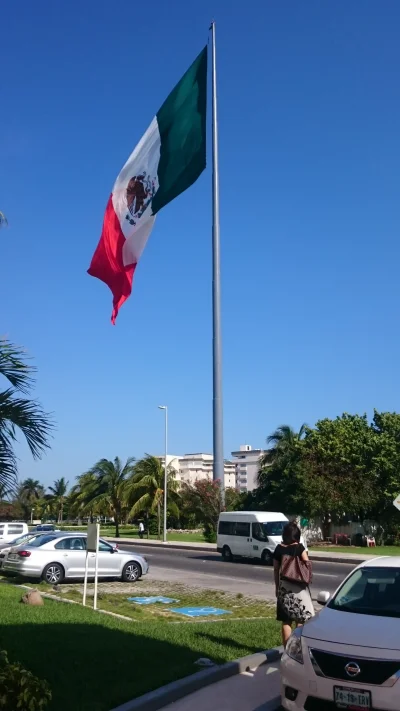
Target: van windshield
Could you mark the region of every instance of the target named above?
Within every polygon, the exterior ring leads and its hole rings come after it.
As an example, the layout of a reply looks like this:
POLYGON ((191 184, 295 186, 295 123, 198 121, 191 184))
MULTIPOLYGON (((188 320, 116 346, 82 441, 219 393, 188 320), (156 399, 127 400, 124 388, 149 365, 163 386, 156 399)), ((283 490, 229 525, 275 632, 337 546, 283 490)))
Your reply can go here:
POLYGON ((268 536, 274 536, 272 537, 282 536, 283 529, 287 523, 287 521, 280 521, 276 522, 268 522, 262 523, 262 527, 267 537, 268 536))

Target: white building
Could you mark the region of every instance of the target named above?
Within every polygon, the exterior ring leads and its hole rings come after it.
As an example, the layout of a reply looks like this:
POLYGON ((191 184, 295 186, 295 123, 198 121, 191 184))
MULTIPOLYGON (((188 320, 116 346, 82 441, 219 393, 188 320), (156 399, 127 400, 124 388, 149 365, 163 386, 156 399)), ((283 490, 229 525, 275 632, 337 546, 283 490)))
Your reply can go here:
MULTIPOLYGON (((205 479, 212 480, 213 476, 213 455, 205 453, 194 453, 181 456, 167 455, 167 464, 176 471, 176 480, 193 484, 197 480, 205 479)), ((236 488, 236 470, 235 463, 227 460, 224 460, 224 482, 225 488, 236 488)), ((165 458, 163 455, 160 459, 164 465, 165 458)))
POLYGON ((264 450, 258 449, 252 449, 251 445, 244 444, 240 446, 239 450, 231 453, 234 460, 236 472, 236 488, 241 492, 253 491, 257 486, 257 478, 260 467, 260 457, 264 454, 264 450))

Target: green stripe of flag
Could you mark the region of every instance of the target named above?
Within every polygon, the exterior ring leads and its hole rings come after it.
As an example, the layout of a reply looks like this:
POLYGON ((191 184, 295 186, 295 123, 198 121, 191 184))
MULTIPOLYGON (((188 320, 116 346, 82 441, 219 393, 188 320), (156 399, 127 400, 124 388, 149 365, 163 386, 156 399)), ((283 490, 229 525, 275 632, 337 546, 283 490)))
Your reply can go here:
POLYGON ((193 184, 197 179, 206 166, 206 111, 207 89, 207 47, 205 47, 170 94, 158 112, 157 119, 161 141, 160 156, 158 171, 159 187, 152 201, 152 211, 154 215, 164 206, 193 184))

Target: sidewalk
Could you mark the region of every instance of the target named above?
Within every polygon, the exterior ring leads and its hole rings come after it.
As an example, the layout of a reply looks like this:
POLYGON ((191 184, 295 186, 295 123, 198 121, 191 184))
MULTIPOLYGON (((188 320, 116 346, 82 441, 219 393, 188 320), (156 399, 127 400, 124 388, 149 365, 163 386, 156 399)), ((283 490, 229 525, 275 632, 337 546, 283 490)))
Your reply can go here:
MULTIPOLYGON (((216 552, 216 544, 203 542, 203 543, 179 541, 170 541, 165 543, 161 541, 144 539, 130 538, 112 538, 108 537, 106 540, 120 544, 130 544, 147 546, 152 547, 161 547, 169 549, 184 550, 192 550, 199 551, 216 552)), ((338 563, 352 563, 356 565, 365 561, 378 557, 373 554, 331 553, 310 551, 310 559, 316 561, 338 563)))
POLYGON ((204 709, 218 709, 218 711, 274 711, 280 707, 280 685, 279 662, 260 666, 254 670, 242 673, 204 688, 170 705, 163 707, 163 711, 204 711, 204 709))

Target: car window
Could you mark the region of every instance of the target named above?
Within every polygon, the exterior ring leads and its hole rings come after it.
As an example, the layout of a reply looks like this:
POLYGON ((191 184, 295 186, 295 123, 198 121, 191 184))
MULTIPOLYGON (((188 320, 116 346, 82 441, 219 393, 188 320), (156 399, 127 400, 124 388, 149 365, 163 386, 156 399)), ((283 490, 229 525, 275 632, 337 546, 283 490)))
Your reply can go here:
POLYGON ((221 535, 234 535, 234 533, 235 523, 230 521, 220 521, 219 524, 218 533, 221 535))
POLYGON ((29 541, 29 546, 35 547, 39 547, 51 541, 55 540, 56 537, 53 535, 40 535, 29 541))
POLYGON ((245 537, 249 537, 250 535, 250 523, 242 522, 236 522, 235 529, 235 535, 238 536, 245 537))
POLYGON ((374 568, 366 567, 357 570, 347 579, 327 607, 344 612, 400 618, 400 569, 387 567, 374 568))
POLYGON ((76 550, 81 551, 86 550, 86 540, 81 537, 77 538, 70 536, 63 539, 55 544, 55 549, 70 550, 76 550))
POLYGON ((99 540, 99 546, 98 550, 102 552, 111 552, 113 549, 111 545, 102 540, 99 540))
POLYGON ((268 522, 262 524, 264 531, 267 536, 272 536, 277 537, 282 535, 283 529, 287 523, 287 521, 279 521, 277 522, 268 522))
POLYGON ((4 525, 2 526, 0 526, 0 535, 4 534, 4 527, 5 529, 4 525))
POLYGON ((259 541, 264 541, 264 542, 268 540, 268 536, 267 536, 262 524, 260 523, 253 523, 252 526, 252 537, 259 541))

